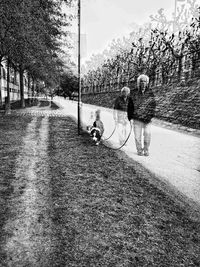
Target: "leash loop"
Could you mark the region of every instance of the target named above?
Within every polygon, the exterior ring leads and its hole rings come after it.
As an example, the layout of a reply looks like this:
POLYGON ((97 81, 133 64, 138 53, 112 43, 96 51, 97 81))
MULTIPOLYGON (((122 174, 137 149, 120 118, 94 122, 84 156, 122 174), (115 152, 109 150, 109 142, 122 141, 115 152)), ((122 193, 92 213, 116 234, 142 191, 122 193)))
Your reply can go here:
POLYGON ((110 136, 104 139, 103 141, 106 141, 112 137, 117 127, 117 123, 115 123, 115 126, 113 131, 110 136))
POLYGON ((114 150, 118 150, 122 148, 124 145, 125 147, 125 145, 129 139, 130 136, 132 132, 132 128, 133 128, 130 120, 130 131, 128 136, 125 141, 121 146, 117 148, 112 148, 114 147, 109 146, 104 143, 105 146, 114 150))

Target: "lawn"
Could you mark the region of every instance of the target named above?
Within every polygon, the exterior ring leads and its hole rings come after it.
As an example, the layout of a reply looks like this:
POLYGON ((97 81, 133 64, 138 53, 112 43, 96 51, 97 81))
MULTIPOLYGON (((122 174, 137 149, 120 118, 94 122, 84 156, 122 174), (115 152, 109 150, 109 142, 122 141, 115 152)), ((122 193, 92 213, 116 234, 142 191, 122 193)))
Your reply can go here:
POLYGON ((58 119, 50 118, 50 139, 49 154, 53 206, 55 207, 53 216, 56 232, 62 245, 59 246, 60 262, 57 266, 200 266, 200 227, 199 220, 191 220, 190 211, 177 203, 175 197, 171 198, 149 181, 156 178, 135 162, 127 161, 122 152, 118 153, 102 145, 95 147, 87 135, 77 136, 77 129, 72 119, 58 119))
POLYGON ((31 117, 25 116, 27 117, 21 117, 13 115, 6 116, 0 113, 0 202, 1 206, 0 211, 0 233, 1 231, 0 240, 0 267, 5 266, 1 263, 5 260, 5 253, 3 252, 4 244, 6 239, 6 235, 4 231, 4 227, 5 223, 9 216, 9 199, 12 198, 13 193, 14 189, 12 183, 15 178, 15 163, 22 145, 22 139, 25 133, 27 125, 31 121, 31 117))
MULTIPOLYGON (((158 187, 152 181, 157 179, 140 165, 129 159, 120 151, 116 152, 102 145, 98 146, 93 145, 87 134, 77 135, 77 126, 71 118, 48 117, 49 126, 47 156, 47 174, 48 180, 43 181, 48 187, 48 205, 51 209, 40 208, 45 214, 40 215, 40 229, 42 224, 50 223, 51 253, 48 257, 48 261, 43 264, 38 260, 36 265, 26 265, 22 260, 21 265, 12 265, 12 259, 7 259, 3 249, 9 234, 4 229, 6 222, 11 216, 9 211, 13 209, 9 204, 14 197, 14 189, 11 185, 15 177, 15 166, 23 141, 27 126, 33 118, 29 116, 0 115, 0 196, 1 205, 0 218, 1 236, 0 240, 1 250, 0 254, 1 260, 5 264, 0 266, 36 266, 40 267, 69 266, 79 267, 98 266, 171 266, 200 266, 200 219, 191 216, 192 212, 187 206, 181 205, 172 194, 166 194, 164 190, 158 187)), ((42 184, 42 172, 38 177, 42 184)), ((38 121, 36 129, 41 126, 38 121)), ((23 195, 24 187, 19 194, 23 195)))

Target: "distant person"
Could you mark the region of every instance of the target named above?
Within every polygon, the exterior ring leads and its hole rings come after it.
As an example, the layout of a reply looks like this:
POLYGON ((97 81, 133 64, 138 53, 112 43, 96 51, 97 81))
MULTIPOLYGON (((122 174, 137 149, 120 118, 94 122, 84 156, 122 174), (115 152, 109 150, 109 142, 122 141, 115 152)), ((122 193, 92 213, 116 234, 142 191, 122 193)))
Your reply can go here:
POLYGON ((149 77, 143 74, 138 77, 137 82, 137 86, 138 90, 137 91, 132 98, 129 98, 128 109, 128 118, 133 124, 134 133, 137 152, 139 156, 149 156, 149 150, 151 138, 151 121, 154 116, 156 104, 154 95, 152 91, 149 87, 149 77), (143 134, 143 139, 142 137, 143 134))
POLYGON ((121 93, 120 96, 117 97, 114 103, 114 118, 116 125, 117 123, 117 128, 119 136, 119 141, 121 145, 123 144, 127 136, 127 126, 128 122, 127 117, 127 113, 128 101, 130 93, 130 88, 128 87, 124 87, 121 89, 121 93))
POLYGON ((94 115, 93 110, 90 114, 90 116, 87 127, 86 128, 89 133, 90 133, 92 126, 93 128, 94 119, 94 115))

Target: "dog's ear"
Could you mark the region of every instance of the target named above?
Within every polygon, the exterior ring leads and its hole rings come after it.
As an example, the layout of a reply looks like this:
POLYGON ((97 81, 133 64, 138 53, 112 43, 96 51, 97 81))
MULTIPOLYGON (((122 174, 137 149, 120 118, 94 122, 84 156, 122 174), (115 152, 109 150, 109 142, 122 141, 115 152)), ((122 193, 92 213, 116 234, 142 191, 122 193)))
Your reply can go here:
POLYGON ((97 135, 97 136, 99 140, 101 139, 101 135, 99 131, 97 135))

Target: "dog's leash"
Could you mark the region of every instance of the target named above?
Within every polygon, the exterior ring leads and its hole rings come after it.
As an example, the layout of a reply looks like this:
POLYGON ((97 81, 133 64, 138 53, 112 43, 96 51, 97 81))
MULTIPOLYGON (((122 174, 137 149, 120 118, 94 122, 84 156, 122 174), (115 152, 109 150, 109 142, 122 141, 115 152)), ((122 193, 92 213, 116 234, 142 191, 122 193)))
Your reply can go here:
POLYGON ((117 127, 117 123, 115 123, 115 126, 113 131, 110 136, 102 140, 105 141, 106 141, 112 137, 117 127))
POLYGON ((109 146, 104 143, 105 146, 114 150, 118 150, 122 148, 124 145, 125 147, 125 145, 129 139, 130 136, 132 132, 132 127, 133 129, 131 122, 130 123, 130 131, 128 136, 124 143, 119 147, 118 148, 114 148, 110 146, 109 146))

